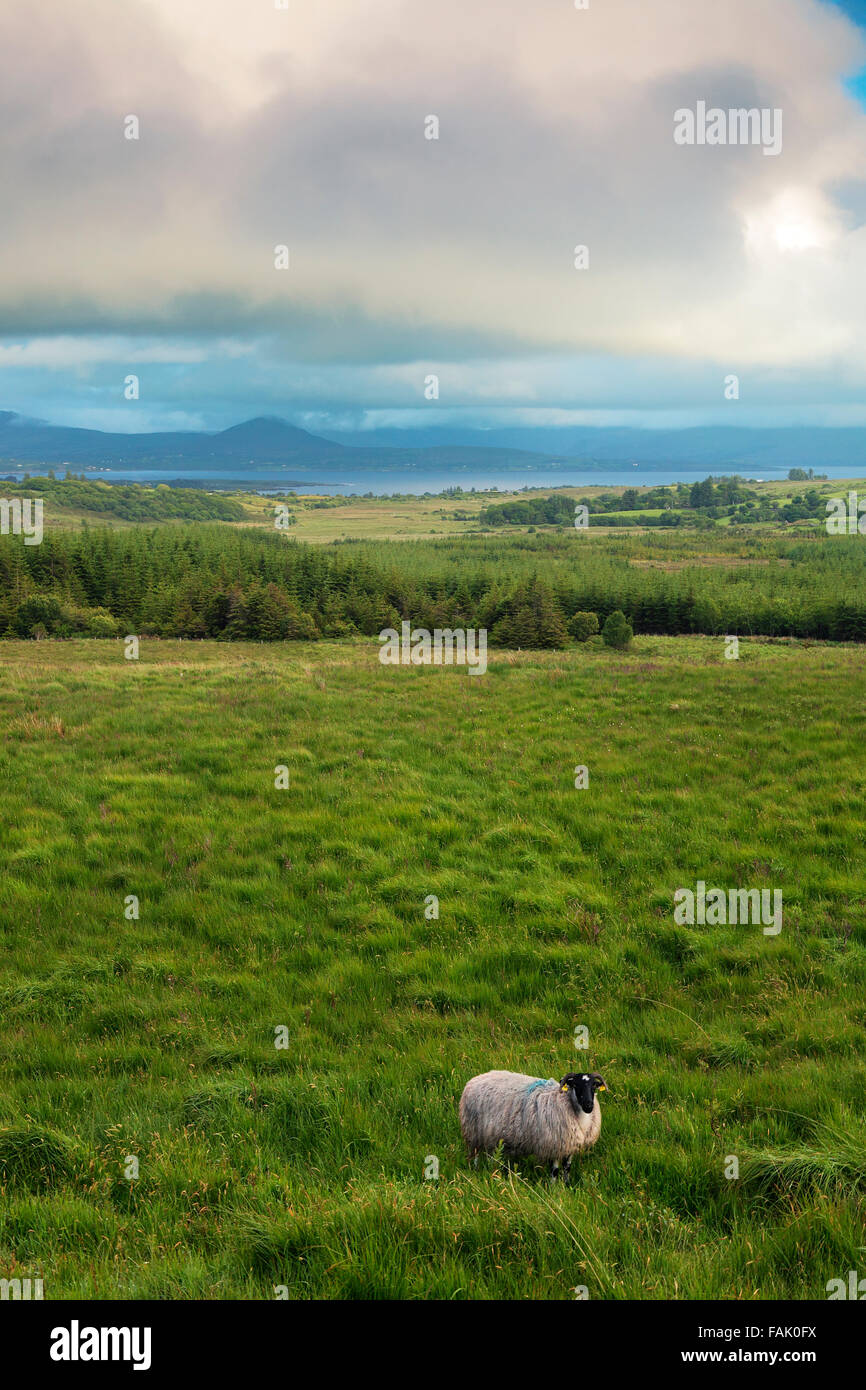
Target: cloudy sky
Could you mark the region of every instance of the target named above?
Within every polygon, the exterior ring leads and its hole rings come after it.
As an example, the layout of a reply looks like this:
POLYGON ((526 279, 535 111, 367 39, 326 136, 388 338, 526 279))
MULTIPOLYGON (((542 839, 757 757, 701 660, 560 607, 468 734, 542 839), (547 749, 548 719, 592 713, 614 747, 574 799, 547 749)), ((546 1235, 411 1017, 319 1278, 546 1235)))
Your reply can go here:
POLYGON ((866 78, 865 0, 588 0, 441 0, 248 0, 0 0, 0 407, 57 422, 115 429, 218 428, 257 414, 278 414, 314 429, 466 423, 866 423, 866 78), (707 106, 780 109, 784 144, 775 158, 756 146, 676 145, 674 111, 707 106), (124 400, 124 378, 140 377, 140 400, 124 400), (739 401, 724 399, 727 375, 739 376, 739 401), (589 269, 575 269, 575 246, 589 247, 589 269), (439 400, 424 399, 429 374, 440 378, 439 400), (289 247, 289 269, 274 268, 277 245, 289 247), (439 119, 438 140, 424 138, 429 116, 439 119), (128 116, 138 117, 139 139, 127 139, 128 116))

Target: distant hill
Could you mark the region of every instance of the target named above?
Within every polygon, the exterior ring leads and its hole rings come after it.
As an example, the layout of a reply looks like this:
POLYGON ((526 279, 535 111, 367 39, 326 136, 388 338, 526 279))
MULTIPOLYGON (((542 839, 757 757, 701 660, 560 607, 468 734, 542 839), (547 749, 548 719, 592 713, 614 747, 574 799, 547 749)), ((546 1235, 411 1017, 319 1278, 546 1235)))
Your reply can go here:
POLYGON ((535 461, 536 455, 519 449, 485 448, 483 438, 475 445, 385 449, 374 440, 366 447, 345 444, 313 435, 276 417, 259 417, 218 432, 187 432, 113 433, 53 425, 27 419, 11 411, 0 412, 0 464, 35 465, 113 466, 123 465, 159 469, 178 465, 206 472, 209 467, 234 465, 242 472, 244 466, 295 465, 298 469, 330 467, 345 473, 368 466, 387 451, 389 466, 415 467, 430 461, 439 465, 470 464, 481 450, 485 462, 516 468, 535 461))
POLYGON ((52 425, 27 419, 9 411, 0 413, 0 459, 21 462, 108 464, 121 460, 163 466, 168 463, 182 462, 188 465, 226 460, 234 462, 279 462, 339 460, 356 451, 340 444, 318 438, 279 419, 261 418, 251 420, 217 433, 185 432, 114 433, 52 425))
POLYGON ((0 414, 0 463, 22 467, 68 465, 162 470, 177 466, 205 477, 209 469, 234 468, 242 480, 245 468, 292 467, 300 473, 308 469, 321 479, 323 467, 334 474, 332 481, 346 480, 378 463, 386 466, 396 485, 400 470, 482 468, 523 472, 540 466, 587 471, 616 464, 642 465, 648 470, 674 467, 751 476, 792 467, 847 469, 850 476, 866 470, 866 430, 851 428, 767 428, 708 427, 672 430, 606 428, 478 429, 440 428, 377 431, 315 435, 277 417, 258 417, 217 432, 114 433, 52 425, 3 410, 0 414))
POLYGON ((245 457, 262 462, 278 461, 283 462, 311 459, 338 459, 354 452, 354 448, 318 437, 275 417, 258 417, 213 434, 202 434, 183 437, 198 441, 196 448, 203 448, 210 457, 240 460, 245 457))
POLYGON ((590 467, 594 464, 641 464, 649 468, 666 465, 679 465, 716 473, 759 472, 763 469, 814 468, 816 472, 825 467, 849 468, 853 474, 866 468, 866 430, 859 428, 792 427, 759 429, 729 426, 676 429, 649 429, 582 427, 485 429, 433 428, 421 430, 386 429, 351 432, 327 431, 327 437, 345 445, 385 448, 476 447, 528 451, 590 467))

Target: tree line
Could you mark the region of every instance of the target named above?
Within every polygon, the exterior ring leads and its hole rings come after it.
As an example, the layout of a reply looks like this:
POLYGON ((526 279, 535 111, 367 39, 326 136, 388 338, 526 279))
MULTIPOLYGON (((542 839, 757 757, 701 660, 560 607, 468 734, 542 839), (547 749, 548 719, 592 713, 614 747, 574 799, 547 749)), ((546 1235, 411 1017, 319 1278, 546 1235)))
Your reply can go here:
POLYGON ((316 548, 268 531, 184 524, 119 530, 96 526, 76 532, 48 532, 40 546, 24 546, 19 536, 0 537, 0 637, 149 634, 169 637, 265 640, 312 639, 374 634, 407 618, 423 628, 484 627, 493 645, 556 648, 581 639, 576 615, 593 615, 600 626, 619 609, 638 633, 749 633, 834 640, 866 641, 866 561, 862 537, 824 537, 785 543, 768 538, 758 553, 731 566, 695 564, 688 551, 669 551, 669 538, 653 537, 654 554, 681 554, 686 558, 672 563, 633 559, 647 552, 647 537, 601 545, 574 533, 381 545, 360 542, 316 548))
MULTIPOLYGON (((711 477, 692 484, 680 483, 643 489, 630 487, 617 494, 609 493, 577 499, 577 504, 586 507, 591 525, 674 527, 684 525, 713 524, 724 516, 737 525, 764 521, 790 522, 811 519, 826 519, 826 500, 816 488, 797 494, 787 501, 756 492, 737 476, 715 479, 711 477)), ((480 512, 480 523, 485 526, 538 525, 574 526, 576 500, 564 494, 552 494, 547 497, 535 497, 488 505, 480 512)))
POLYGON ((21 482, 4 481, 0 486, 5 497, 41 498, 65 509, 84 511, 132 522, 175 520, 204 521, 212 520, 237 521, 244 519, 245 513, 240 503, 228 495, 160 484, 153 486, 113 483, 72 475, 57 480, 52 471, 45 475, 27 477, 21 482))

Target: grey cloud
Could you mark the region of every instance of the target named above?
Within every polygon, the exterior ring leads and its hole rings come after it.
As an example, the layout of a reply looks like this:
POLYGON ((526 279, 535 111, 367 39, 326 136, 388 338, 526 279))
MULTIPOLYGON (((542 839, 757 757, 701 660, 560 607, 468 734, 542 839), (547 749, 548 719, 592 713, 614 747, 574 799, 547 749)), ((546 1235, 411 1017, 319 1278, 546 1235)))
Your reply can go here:
MULTIPOLYGON (((699 21, 686 41, 676 0, 658 0, 649 26, 645 7, 625 0, 594 11, 595 26, 626 25, 609 62, 591 62, 595 30, 548 0, 528 7, 503 0, 492 28, 455 4, 366 7, 362 43, 350 7, 328 0, 348 34, 317 66, 304 67, 305 17, 297 14, 298 47, 260 60, 269 100, 234 105, 172 32, 169 8, 80 0, 72 10, 35 0, 0 17, 0 176, 11 193, 0 229, 0 335, 103 333, 244 336, 258 351, 226 389, 265 392, 293 362, 331 365, 333 402, 353 379, 341 366, 499 359, 504 397, 510 366, 537 355, 597 354, 610 374, 595 387, 598 400, 639 388, 624 362, 657 360, 657 399, 694 391, 738 350, 769 368, 801 327, 785 275, 772 288, 744 251, 743 208, 759 207, 792 184, 821 192, 823 161, 832 187, 855 181, 866 145, 864 119, 834 84, 849 28, 807 0, 767 0, 759 17, 745 0, 730 0, 730 25, 743 36, 717 60, 699 21), (672 143, 673 111, 701 99, 720 105, 784 106, 785 156, 772 162, 753 149, 685 150, 672 143), (272 267, 273 245, 284 240, 292 250, 292 270, 283 279, 272 267), (570 264, 576 242, 591 246, 591 273, 581 277, 570 264), (143 120, 140 142, 123 141, 121 122, 132 111, 143 120), (439 142, 423 140, 423 119, 434 112, 442 122, 439 142), (775 43, 766 25, 777 14, 782 28, 775 43), (648 34, 643 52, 627 26, 648 34)), ((857 345, 856 296, 827 266, 801 262, 831 346, 841 334, 857 345)), ((174 379, 208 398, 207 371, 185 367, 174 379)), ((850 246, 847 280, 866 285, 861 247, 850 246)))

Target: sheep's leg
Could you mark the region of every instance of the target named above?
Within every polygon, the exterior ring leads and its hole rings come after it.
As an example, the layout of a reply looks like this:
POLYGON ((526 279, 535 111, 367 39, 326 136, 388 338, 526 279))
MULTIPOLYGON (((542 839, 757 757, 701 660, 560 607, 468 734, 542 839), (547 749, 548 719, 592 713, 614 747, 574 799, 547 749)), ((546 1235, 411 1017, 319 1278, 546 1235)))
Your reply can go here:
POLYGON ((551 1160, 550 1167, 550 1182, 555 1183, 559 1175, 559 1169, 560 1165, 558 1160, 551 1160))
POLYGON ((565 1183, 567 1184, 570 1182, 571 1166, 572 1158, 570 1155, 564 1159, 562 1176, 565 1183))

